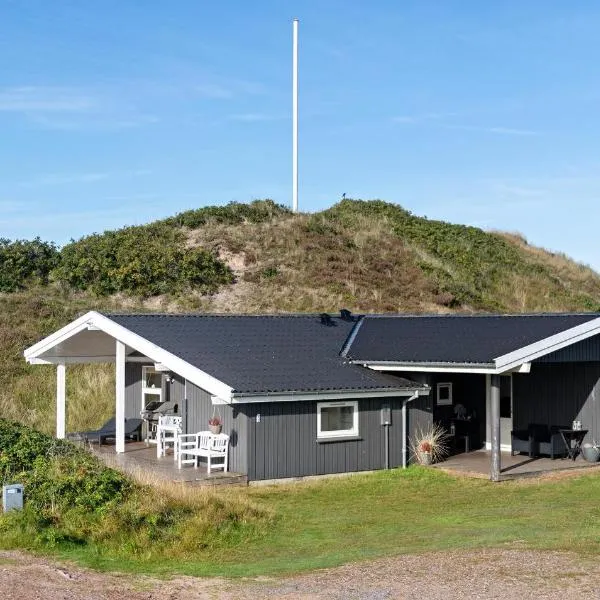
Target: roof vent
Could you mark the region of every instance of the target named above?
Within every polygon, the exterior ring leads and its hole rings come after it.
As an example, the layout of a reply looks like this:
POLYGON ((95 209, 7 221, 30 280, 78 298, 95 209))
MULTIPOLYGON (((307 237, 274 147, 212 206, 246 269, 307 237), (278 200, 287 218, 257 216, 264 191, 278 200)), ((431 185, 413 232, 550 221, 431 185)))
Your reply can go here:
POLYGON ((345 309, 341 309, 340 312, 340 316, 343 321, 352 322, 354 321, 354 318, 350 310, 345 309))
POLYGON ((321 324, 330 327, 335 325, 335 323, 332 318, 328 313, 321 313, 320 318, 321 324))

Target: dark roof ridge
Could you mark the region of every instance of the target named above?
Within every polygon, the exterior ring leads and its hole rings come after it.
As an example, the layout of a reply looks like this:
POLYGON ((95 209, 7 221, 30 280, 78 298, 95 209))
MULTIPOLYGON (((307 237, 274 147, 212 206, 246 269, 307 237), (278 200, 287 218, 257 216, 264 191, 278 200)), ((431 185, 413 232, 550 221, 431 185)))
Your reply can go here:
POLYGON ((600 317, 600 312, 594 311, 582 312, 549 312, 527 313, 377 313, 360 315, 365 318, 460 318, 493 318, 516 317, 557 317, 580 316, 593 316, 600 317))
MULTIPOLYGON (((241 318, 249 317, 258 318, 319 318, 323 313, 261 313, 224 313, 208 312, 204 313, 190 312, 187 313, 183 312, 124 312, 113 311, 111 312, 97 311, 104 316, 108 317, 115 316, 122 317, 126 316, 145 317, 203 317, 207 318, 214 317, 241 318)), ((343 320, 338 312, 332 313, 324 313, 329 314, 332 318, 336 318, 343 320)), ((353 314, 357 322, 363 315, 359 315, 353 314)))
MULTIPOLYGON (((554 317, 577 316, 595 316, 600 317, 600 312, 594 311, 581 311, 577 312, 549 312, 515 313, 492 313, 488 312, 472 313, 352 313, 356 323, 363 318, 488 318, 513 317, 554 317)), ((333 318, 342 319, 338 312, 330 312, 324 313, 320 312, 310 313, 296 312, 264 313, 233 313, 211 312, 165 312, 97 311, 106 317, 115 316, 121 316, 173 317, 216 317, 239 318, 245 317, 264 318, 317 318, 324 314, 328 314, 333 318)))

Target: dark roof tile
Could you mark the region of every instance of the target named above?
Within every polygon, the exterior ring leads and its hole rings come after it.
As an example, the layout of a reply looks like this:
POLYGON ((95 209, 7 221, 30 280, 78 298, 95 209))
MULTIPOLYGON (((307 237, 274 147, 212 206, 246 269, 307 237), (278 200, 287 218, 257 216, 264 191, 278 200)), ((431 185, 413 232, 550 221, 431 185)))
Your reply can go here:
POLYGON ((375 372, 349 363, 340 353, 355 324, 333 316, 333 326, 322 325, 319 315, 277 315, 271 316, 136 314, 106 314, 110 319, 229 385, 238 393, 303 392, 331 390, 362 390, 416 388, 422 386, 404 378, 375 372))
POLYGON ((575 314, 559 314, 511 315, 448 315, 404 316, 369 315, 363 318, 357 331, 343 354, 351 360, 370 362, 385 361, 395 362, 468 363, 488 364, 498 357, 563 331, 599 317, 597 313, 575 314))

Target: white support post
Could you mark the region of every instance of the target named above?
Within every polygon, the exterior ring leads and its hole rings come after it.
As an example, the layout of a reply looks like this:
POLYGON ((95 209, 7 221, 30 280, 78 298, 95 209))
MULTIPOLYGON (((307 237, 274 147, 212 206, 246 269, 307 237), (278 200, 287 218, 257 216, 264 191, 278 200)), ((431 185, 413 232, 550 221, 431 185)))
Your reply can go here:
POLYGON ((490 379, 491 391, 490 389, 491 403, 491 453, 490 476, 491 481, 500 481, 501 461, 500 416, 500 375, 492 375, 490 379))
POLYGON ((57 365, 56 404, 56 437, 59 439, 64 439, 66 434, 66 370, 65 363, 60 363, 57 365))
POLYGON ((123 453, 125 450, 125 364, 125 344, 117 340, 116 343, 116 388, 115 392, 116 402, 116 411, 115 415, 116 421, 116 444, 115 448, 117 453, 123 453))

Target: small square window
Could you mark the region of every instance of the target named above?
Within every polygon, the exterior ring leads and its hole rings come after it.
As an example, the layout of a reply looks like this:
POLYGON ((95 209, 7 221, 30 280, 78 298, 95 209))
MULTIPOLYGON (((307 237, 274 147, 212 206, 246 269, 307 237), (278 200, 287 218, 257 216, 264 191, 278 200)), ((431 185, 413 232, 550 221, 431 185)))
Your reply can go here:
POLYGON ((437 405, 453 405, 452 394, 452 383, 437 383, 437 405))
POLYGON ((351 401, 349 402, 325 402, 317 404, 317 437, 322 439, 325 438, 350 437, 358 435, 358 401, 351 401))
POLYGON ((143 387, 147 390, 156 390, 161 389, 162 385, 162 373, 156 370, 154 367, 144 366, 142 369, 143 373, 142 378, 143 379, 142 383, 143 387))

